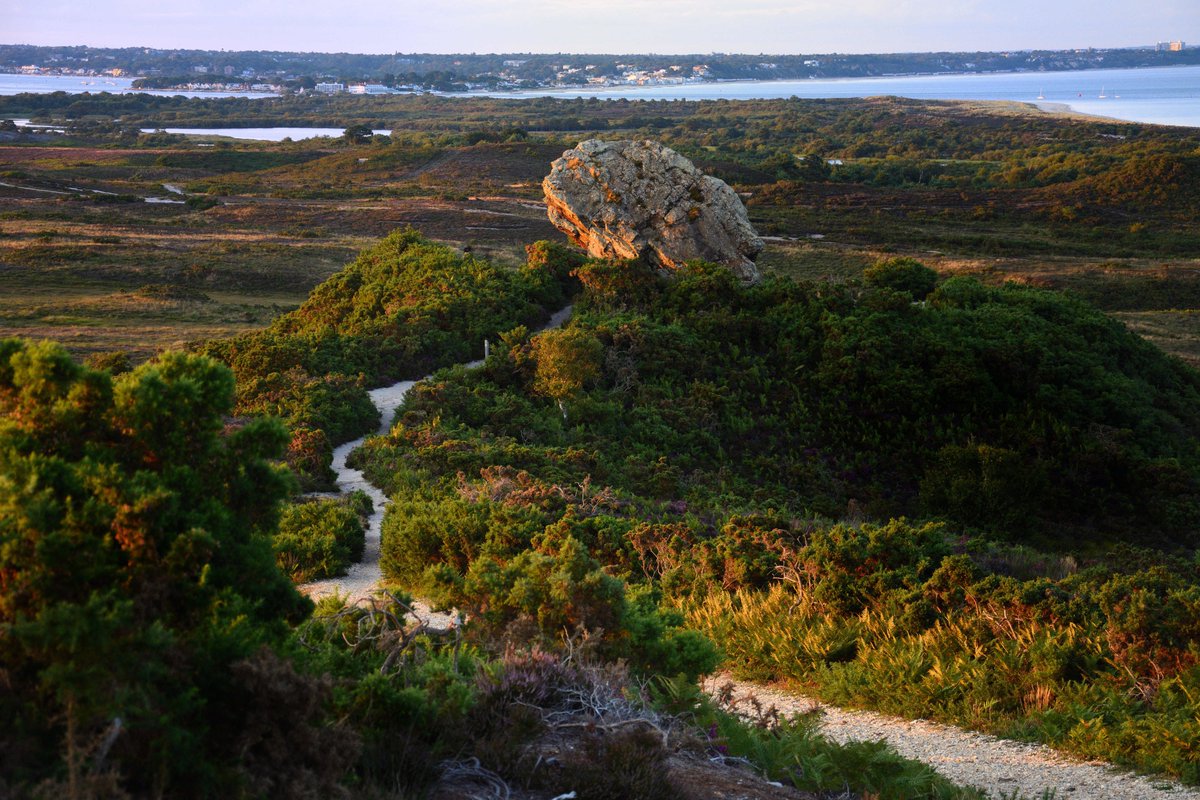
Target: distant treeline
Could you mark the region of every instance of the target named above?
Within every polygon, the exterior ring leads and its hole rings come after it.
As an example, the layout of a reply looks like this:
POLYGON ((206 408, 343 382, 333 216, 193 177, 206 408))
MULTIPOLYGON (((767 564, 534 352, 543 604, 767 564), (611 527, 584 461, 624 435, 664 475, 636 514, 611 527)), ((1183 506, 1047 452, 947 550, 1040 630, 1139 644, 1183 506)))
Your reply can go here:
POLYGON ((260 51, 169 50, 142 48, 43 47, 23 45, 0 45, 0 70, 12 71, 31 64, 61 68, 94 70, 118 68, 140 76, 229 76, 286 79, 321 78, 429 85, 435 83, 492 82, 502 73, 510 80, 540 82, 559 80, 585 82, 588 76, 617 75, 630 70, 677 69, 675 75, 701 75, 709 79, 777 79, 817 77, 861 77, 897 74, 1043 70, 1048 71, 1200 64, 1200 48, 1172 52, 1149 49, 1101 49, 1049 51, 904 53, 900 54, 796 54, 792 55, 710 54, 666 55, 642 54, 405 54, 295 53, 260 51))

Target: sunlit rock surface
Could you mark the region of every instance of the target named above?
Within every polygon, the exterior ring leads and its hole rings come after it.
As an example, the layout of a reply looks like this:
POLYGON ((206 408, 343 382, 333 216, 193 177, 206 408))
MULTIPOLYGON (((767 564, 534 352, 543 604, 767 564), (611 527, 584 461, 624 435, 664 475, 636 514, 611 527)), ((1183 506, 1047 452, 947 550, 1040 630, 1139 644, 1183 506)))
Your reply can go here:
POLYGON ((669 148, 651 141, 614 141, 589 140, 566 152, 552 164, 552 171, 542 182, 550 221, 594 257, 623 259, 644 258, 664 271, 673 271, 688 260, 699 259, 725 265, 741 280, 752 283, 760 278, 754 260, 764 245, 750 223, 741 199, 724 181, 702 174, 690 161, 669 148))

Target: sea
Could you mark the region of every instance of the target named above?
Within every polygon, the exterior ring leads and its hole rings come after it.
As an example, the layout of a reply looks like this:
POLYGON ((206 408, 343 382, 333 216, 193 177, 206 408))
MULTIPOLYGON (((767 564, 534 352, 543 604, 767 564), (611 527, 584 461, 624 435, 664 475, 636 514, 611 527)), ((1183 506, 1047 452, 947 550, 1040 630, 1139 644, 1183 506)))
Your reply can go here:
POLYGON ((580 97, 675 100, 814 98, 857 98, 889 95, 916 99, 1005 101, 1033 103, 1050 110, 1064 110, 1127 121, 1200 127, 1200 66, 1074 71, 898 76, 893 77, 699 83, 670 86, 630 86, 564 90, 534 90, 487 94, 505 97, 580 97))
MULTIPOLYGON (((603 99, 694 100, 807 98, 853 98, 891 95, 916 99, 1002 101, 1031 103, 1052 111, 1068 111, 1116 120, 1200 128, 1200 66, 1074 71, 901 76, 869 78, 712 82, 667 86, 626 86, 589 89, 543 89, 512 92, 475 92, 457 96, 528 97, 578 97, 603 99)), ((22 92, 132 92, 132 78, 20 75, 0 74, 0 95, 22 92)), ((170 129, 177 132, 265 140, 297 139, 341 135, 341 129, 292 127, 245 129, 170 129)), ((153 94, 216 97, 270 96, 252 92, 180 92, 160 91, 153 94)))

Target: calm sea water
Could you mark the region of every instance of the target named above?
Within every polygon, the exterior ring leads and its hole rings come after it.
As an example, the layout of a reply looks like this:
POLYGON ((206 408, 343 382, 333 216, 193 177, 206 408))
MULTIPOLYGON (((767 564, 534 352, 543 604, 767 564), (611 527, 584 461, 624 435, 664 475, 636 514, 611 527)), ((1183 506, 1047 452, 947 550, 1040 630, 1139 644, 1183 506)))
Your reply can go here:
POLYGON ((491 96, 537 97, 541 96, 687 100, 808 98, 851 98, 890 95, 919 99, 952 100, 992 100, 1036 103, 1050 108, 1066 106, 1078 112, 1130 121, 1200 127, 1200 66, 1110 70, 875 78, 706 83, 672 86, 624 87, 593 90, 534 90, 512 93, 487 93, 491 96))
MULTIPOLYGON (((1200 66, 1064 72, 999 73, 995 74, 844 79, 707 83, 678 86, 621 87, 592 90, 539 90, 481 94, 498 97, 569 97, 687 100, 806 98, 847 98, 889 95, 920 99, 1017 101, 1128 121, 1200 127, 1200 66)), ((0 95, 22 92, 85 91, 131 92, 132 79, 10 75, 0 75, 0 95)), ((271 128, 267 129, 187 129, 179 132, 219 134, 233 137, 277 140, 287 137, 295 139, 342 134, 340 129, 271 128)), ((264 96, 258 92, 190 92, 188 96, 264 96)), ((175 92, 154 92, 169 96, 175 92)))
POLYGON ((240 91, 186 91, 136 90, 132 89, 133 78, 94 76, 64 76, 40 75, 0 74, 0 96, 22 93, 48 93, 63 91, 69 93, 98 92, 122 93, 143 92, 149 94, 168 96, 184 95, 190 97, 266 97, 277 96, 271 93, 240 91))

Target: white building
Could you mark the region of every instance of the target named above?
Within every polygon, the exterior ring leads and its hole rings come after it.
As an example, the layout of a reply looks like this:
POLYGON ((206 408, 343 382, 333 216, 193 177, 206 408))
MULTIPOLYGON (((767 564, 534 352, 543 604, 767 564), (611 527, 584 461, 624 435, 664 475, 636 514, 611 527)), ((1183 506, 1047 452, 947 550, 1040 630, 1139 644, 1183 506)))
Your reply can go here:
POLYGON ((348 86, 348 92, 352 94, 361 95, 381 95, 394 93, 392 89, 380 84, 356 84, 348 86))

